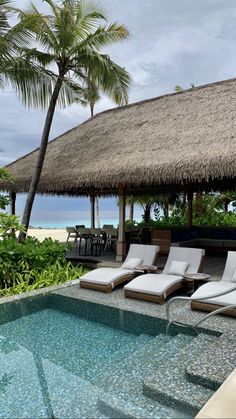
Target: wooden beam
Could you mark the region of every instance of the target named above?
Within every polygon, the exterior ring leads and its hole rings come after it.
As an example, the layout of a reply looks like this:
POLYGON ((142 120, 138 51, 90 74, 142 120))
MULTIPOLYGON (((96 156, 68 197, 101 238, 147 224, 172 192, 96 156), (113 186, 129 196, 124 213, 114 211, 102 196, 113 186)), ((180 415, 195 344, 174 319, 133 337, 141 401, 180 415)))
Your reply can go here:
POLYGON ((125 229, 125 220, 126 200, 126 190, 125 186, 121 185, 119 188, 119 229, 117 247, 117 253, 116 260, 119 261, 123 261, 126 255, 126 250, 125 229))
POLYGON ((92 193, 90 195, 90 224, 91 228, 95 228, 95 195, 96 194, 92 193))

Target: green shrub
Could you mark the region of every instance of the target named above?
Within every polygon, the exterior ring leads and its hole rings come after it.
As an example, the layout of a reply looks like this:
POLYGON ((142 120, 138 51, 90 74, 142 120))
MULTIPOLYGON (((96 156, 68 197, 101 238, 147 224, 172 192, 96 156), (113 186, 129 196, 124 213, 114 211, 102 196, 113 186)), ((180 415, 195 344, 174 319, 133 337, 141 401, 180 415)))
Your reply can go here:
POLYGON ((58 285, 62 283, 76 279, 83 275, 87 271, 81 266, 75 268, 70 262, 63 266, 59 261, 39 271, 35 270, 30 270, 25 262, 25 269, 20 272, 15 273, 13 282, 11 287, 5 288, 0 291, 0 295, 7 296, 18 294, 28 291, 39 289, 53 285, 58 285))
POLYGON ((31 271, 31 283, 34 279, 34 273, 38 274, 57 262, 62 266, 66 264, 66 253, 67 247, 59 242, 51 239, 46 239, 42 242, 40 242, 34 238, 28 238, 19 244, 14 237, 8 237, 0 241, 0 288, 12 287, 18 276, 22 274, 22 272, 27 271, 27 276, 31 271))

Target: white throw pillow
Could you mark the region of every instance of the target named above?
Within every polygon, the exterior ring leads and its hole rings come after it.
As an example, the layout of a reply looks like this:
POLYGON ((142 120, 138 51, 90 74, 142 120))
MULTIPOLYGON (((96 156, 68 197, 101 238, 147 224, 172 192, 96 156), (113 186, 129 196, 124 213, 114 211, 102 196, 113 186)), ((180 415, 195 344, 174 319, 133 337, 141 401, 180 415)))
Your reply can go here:
POLYGON ((235 270, 232 277, 231 282, 232 282, 236 283, 236 268, 235 270))
POLYGON ((123 269, 134 270, 136 266, 141 265, 143 261, 143 259, 139 258, 129 258, 123 265, 122 267, 123 269))
POLYGON ((183 276, 184 275, 186 271, 189 266, 189 264, 188 262, 178 261, 172 261, 170 267, 168 271, 168 274, 177 275, 183 276))

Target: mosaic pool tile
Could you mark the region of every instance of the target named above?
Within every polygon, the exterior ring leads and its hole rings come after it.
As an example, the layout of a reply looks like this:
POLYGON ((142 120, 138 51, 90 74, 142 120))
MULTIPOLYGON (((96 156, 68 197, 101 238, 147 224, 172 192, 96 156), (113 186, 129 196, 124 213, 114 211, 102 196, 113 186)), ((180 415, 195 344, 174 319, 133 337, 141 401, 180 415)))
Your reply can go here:
MULTIPOLYGON (((205 352, 206 348, 190 335, 178 336, 179 328, 171 328, 172 337, 163 335, 166 327, 164 306, 124 298, 122 289, 115 290, 111 295, 79 288, 79 280, 66 286, 53 288, 53 292, 44 296, 46 290, 22 296, 0 299, 0 360, 2 368, 0 372, 0 417, 23 418, 50 418, 54 415, 58 418, 96 418, 121 417, 154 418, 193 417, 195 410, 204 398, 208 398, 212 391, 201 386, 206 384, 203 379, 210 379, 207 370, 211 372, 210 383, 220 378, 218 372, 211 366, 216 362, 226 362, 229 369, 234 367, 232 349, 231 356, 226 343, 221 343, 221 349, 211 356, 205 352), (187 411, 180 412, 164 405, 155 400, 157 387, 161 389, 164 402, 174 400, 187 411), (188 370, 187 363, 181 365, 182 359, 192 359, 194 368, 188 370), (146 382, 156 381, 156 387, 147 390, 146 382), (201 362, 194 357, 200 355, 204 365, 200 374, 201 362), (157 370, 154 381, 152 370, 157 370), (187 413, 190 406, 195 408, 187 413)), ((235 327, 235 319, 217 316, 202 327, 207 333, 209 329, 222 335, 221 341, 227 333, 231 340, 231 347, 236 346, 235 327)), ((202 317, 205 313, 192 312, 187 304, 181 302, 172 307, 172 317, 190 325, 202 317)), ((215 336, 206 336, 208 344, 220 339, 215 336)))
POLYGON ((236 349, 235 342, 236 342, 234 334, 227 334, 225 333, 214 343, 202 353, 201 357, 189 362, 186 368, 187 378, 194 383, 202 384, 203 386, 217 390, 224 381, 236 367, 236 349))
POLYGON ((184 412, 174 412, 173 409, 163 406, 155 400, 150 400, 143 395, 143 382, 146 376, 151 373, 167 359, 172 358, 170 357, 186 345, 192 338, 185 335, 179 335, 174 338, 171 338, 164 335, 159 335, 147 346, 137 350, 131 357, 125 359, 122 365, 117 364, 115 378, 107 377, 109 386, 102 394, 99 398, 99 402, 104 412, 120 415, 124 417, 149 418, 176 417, 182 418, 187 417, 184 412), (118 376, 117 371, 121 371, 118 376))
POLYGON ((169 405, 177 406, 188 409, 193 409, 199 410, 213 394, 212 390, 203 387, 197 384, 192 383, 187 380, 185 374, 186 370, 186 366, 189 361, 201 356, 202 352, 208 345, 214 342, 218 338, 211 336, 203 335, 199 335, 186 345, 179 351, 172 356, 172 358, 158 366, 158 369, 153 373, 151 377, 144 380, 144 394, 154 397, 159 401, 166 403, 169 405))

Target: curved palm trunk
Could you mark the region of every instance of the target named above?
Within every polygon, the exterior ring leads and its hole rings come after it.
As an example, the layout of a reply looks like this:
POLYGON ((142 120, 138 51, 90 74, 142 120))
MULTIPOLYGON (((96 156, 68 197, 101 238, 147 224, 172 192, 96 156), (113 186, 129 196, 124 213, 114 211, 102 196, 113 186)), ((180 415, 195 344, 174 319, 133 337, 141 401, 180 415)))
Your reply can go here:
POLYGON ((50 102, 46 117, 45 123, 42 136, 36 164, 34 173, 31 182, 27 197, 23 215, 22 219, 22 223, 25 227, 27 231, 19 233, 19 241, 24 240, 26 236, 29 224, 32 209, 36 193, 42 170, 47 148, 49 136, 55 109, 60 91, 63 81, 63 77, 59 76, 56 83, 50 102))

